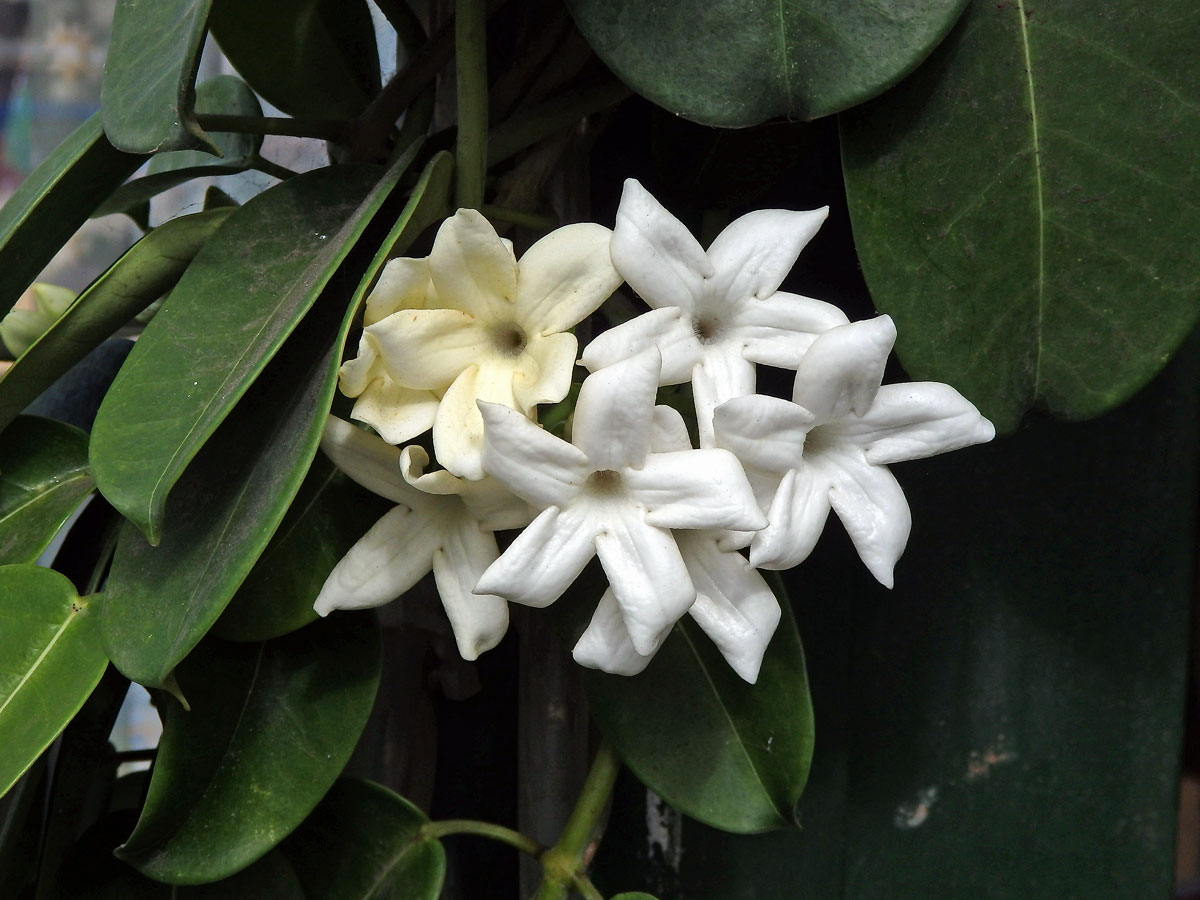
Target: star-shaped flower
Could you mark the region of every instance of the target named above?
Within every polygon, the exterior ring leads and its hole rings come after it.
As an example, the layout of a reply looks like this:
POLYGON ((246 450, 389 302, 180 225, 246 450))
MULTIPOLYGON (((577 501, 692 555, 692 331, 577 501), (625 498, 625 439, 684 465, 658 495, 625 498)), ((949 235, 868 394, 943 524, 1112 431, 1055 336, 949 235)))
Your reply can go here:
POLYGON ((888 315, 832 329, 816 340, 797 369, 792 402, 759 395, 732 399, 715 410, 716 442, 734 452, 743 463, 771 524, 752 536, 750 558, 755 567, 787 570, 805 559, 815 545, 831 508, 838 514, 868 570, 885 586, 892 587, 893 569, 906 544, 911 525, 910 510, 898 483, 887 467, 888 463, 921 458, 991 440, 995 434, 993 425, 951 386, 938 383, 879 384, 897 332, 888 315))
POLYGON ((436 457, 446 469, 464 478, 482 479, 483 426, 476 400, 497 402, 530 416, 537 404, 560 401, 569 389, 578 343, 568 330, 596 309, 621 283, 609 257, 610 230, 593 223, 572 224, 553 231, 537 242, 517 261, 511 247, 477 211, 462 209, 441 225, 429 258, 393 260, 369 300, 359 357, 342 367, 342 390, 360 398, 353 414, 396 444, 432 427, 436 457))
POLYGON ((481 402, 485 426, 484 469, 541 512, 481 577, 475 590, 531 606, 546 607, 560 596, 594 555, 598 555, 636 652, 650 656, 673 624, 696 600, 697 592, 671 529, 759 529, 766 524, 739 463, 729 451, 714 449, 655 453, 650 447, 654 405, 661 361, 653 349, 591 375, 581 388, 573 419, 572 444, 553 436, 510 408, 481 402))
POLYGON ((499 555, 494 530, 522 527, 532 518, 529 508, 492 479, 468 482, 443 471, 426 473, 427 453, 415 445, 402 450, 340 419, 331 416, 322 439, 322 449, 340 469, 365 488, 398 503, 353 546, 328 577, 314 605, 321 616, 337 609, 359 609, 388 603, 414 586, 431 568, 462 657, 470 661, 499 642, 508 627, 507 603, 499 597, 472 593, 479 576, 499 555))
POLYGON ((826 218, 827 208, 805 212, 760 209, 734 220, 705 251, 682 224, 666 210, 635 180, 626 180, 612 238, 611 257, 620 274, 653 310, 599 335, 585 349, 581 361, 592 372, 654 346, 662 355, 661 385, 692 381, 702 448, 712 445, 712 410, 727 399, 755 393, 755 362, 794 370, 817 335, 848 321, 845 314, 829 303, 777 290, 802 250, 826 218))

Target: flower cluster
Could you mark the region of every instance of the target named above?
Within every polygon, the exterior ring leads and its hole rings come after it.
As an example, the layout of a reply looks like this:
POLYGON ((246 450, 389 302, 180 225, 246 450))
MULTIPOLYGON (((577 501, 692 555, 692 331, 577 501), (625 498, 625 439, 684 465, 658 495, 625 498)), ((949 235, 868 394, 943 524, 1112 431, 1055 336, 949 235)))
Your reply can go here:
POLYGON ((833 509, 871 573, 888 587, 912 526, 907 502, 886 464, 935 454, 992 439, 993 426, 953 388, 937 383, 880 384, 896 333, 889 316, 853 323, 835 306, 778 289, 828 212, 755 211, 736 220, 706 250, 640 184, 627 181, 613 231, 588 223, 554 230, 518 259, 480 214, 463 209, 441 226, 428 259, 393 259, 368 300, 360 352, 341 369, 341 389, 357 399, 352 415, 377 433, 331 419, 322 447, 351 478, 399 504, 367 533, 331 573, 315 605, 320 613, 387 603, 432 570, 462 655, 470 660, 496 644, 506 631, 508 601, 541 608, 558 600, 594 556, 610 582, 573 653, 579 663, 614 673, 633 674, 644 668, 679 618, 689 613, 741 677, 753 683, 781 612, 759 569, 789 569, 808 557, 833 509), (569 329, 598 308, 623 280, 641 296, 651 310, 602 333, 584 348, 580 361, 589 371, 574 406, 568 442, 537 425, 537 407, 566 397, 579 346, 569 329), (694 448, 681 413, 656 402, 660 386, 691 383, 699 442, 694 448), (756 393, 756 363, 795 371, 791 401, 756 393), (420 446, 397 447, 429 430, 440 470, 425 471, 430 459, 420 446), (494 532, 524 528, 501 554, 494 532))

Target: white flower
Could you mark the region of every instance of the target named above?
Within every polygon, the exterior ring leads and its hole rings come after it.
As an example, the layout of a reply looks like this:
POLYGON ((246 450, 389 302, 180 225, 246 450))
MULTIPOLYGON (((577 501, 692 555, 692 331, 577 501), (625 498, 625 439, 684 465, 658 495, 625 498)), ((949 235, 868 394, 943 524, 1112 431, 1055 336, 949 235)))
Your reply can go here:
POLYGON ((897 332, 888 315, 832 329, 814 342, 797 370, 792 402, 759 395, 732 399, 715 410, 717 443, 733 451, 743 463, 771 524, 752 538, 750 560, 757 568, 787 569, 803 561, 814 547, 831 508, 838 514, 868 570, 885 586, 892 587, 894 566, 907 542, 911 524, 909 508, 899 485, 886 464, 921 458, 993 439, 994 426, 952 387, 938 383, 879 384, 897 332))
POLYGON ((530 521, 530 509, 492 479, 467 483, 444 471, 423 473, 428 457, 423 449, 413 445, 402 450, 344 421, 331 416, 322 439, 322 448, 338 467, 365 488, 398 503, 353 546, 328 577, 313 607, 323 616, 336 609, 358 609, 385 604, 407 591, 431 570, 462 656, 470 661, 499 642, 508 627, 507 605, 502 598, 471 593, 479 576, 499 555, 493 531, 519 527, 530 521))
POLYGON ((536 607, 546 607, 562 594, 593 556, 598 554, 634 649, 643 656, 652 654, 674 622, 694 604, 697 593, 671 529, 759 529, 766 524, 739 463, 730 452, 718 449, 652 453, 651 430, 660 365, 658 352, 651 350, 590 376, 581 388, 573 419, 573 445, 553 436, 513 410, 496 404, 481 403, 485 424, 484 469, 541 512, 481 577, 475 590, 536 607))
POLYGON ((585 349, 581 361, 592 372, 654 346, 661 352, 663 363, 660 384, 692 383, 702 447, 712 447, 712 410, 727 399, 755 393, 755 362, 794 370, 817 335, 848 321, 845 315, 832 304, 777 290, 801 251, 826 219, 827 208, 805 212, 758 210, 736 219, 714 240, 707 253, 680 222, 666 210, 636 180, 626 180, 612 238, 611 257, 620 274, 653 310, 597 336, 585 349))
POLYGON ((621 283, 609 256, 610 230, 591 222, 569 225, 552 232, 533 245, 517 263, 512 248, 477 211, 462 209, 441 225, 428 259, 394 259, 369 298, 359 356, 342 366, 342 391, 359 398, 352 415, 375 428, 391 443, 401 443, 432 426, 436 458, 446 469, 465 478, 482 479, 483 426, 476 400, 497 402, 530 416, 537 404, 560 401, 567 393, 579 344, 567 330, 594 311, 621 283))
MULTIPOLYGON (((739 553, 720 548, 721 532, 677 531, 674 535, 687 571, 698 594, 688 612, 719 649, 731 667, 746 681, 755 684, 766 648, 782 616, 778 601, 760 574, 739 553)), ((604 593, 589 624, 574 648, 573 655, 578 663, 614 674, 633 675, 643 670, 653 657, 636 652, 611 587, 604 593)), ((650 449, 659 453, 691 448, 685 424, 677 411, 660 406, 655 408, 650 449)))

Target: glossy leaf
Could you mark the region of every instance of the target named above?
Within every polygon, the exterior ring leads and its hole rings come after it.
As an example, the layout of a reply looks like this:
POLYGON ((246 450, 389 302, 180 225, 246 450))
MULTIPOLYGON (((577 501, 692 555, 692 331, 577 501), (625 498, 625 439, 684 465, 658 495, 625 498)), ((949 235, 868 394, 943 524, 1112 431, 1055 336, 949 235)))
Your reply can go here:
POLYGON ((105 133, 114 146, 127 152, 146 154, 169 150, 214 148, 198 123, 193 110, 195 77, 206 32, 206 22, 212 0, 117 0, 102 83, 101 106, 105 133))
POLYGON ((0 210, 0 314, 8 311, 24 291, 100 202, 125 180, 144 161, 144 157, 118 151, 106 140, 98 112, 83 123, 27 177, 0 210))
POLYGON ((93 598, 80 598, 69 580, 55 571, 30 565, 0 566, 0 747, 0 796, 8 790, 79 710, 103 674, 108 662, 103 652, 95 624, 93 598))
POLYGON ((190 703, 190 712, 172 698, 166 713, 163 735, 142 814, 134 831, 117 855, 149 877, 174 884, 191 884, 228 877, 264 855, 305 819, 336 779, 354 747, 372 706, 379 678, 379 636, 373 615, 360 613, 334 616, 278 640, 257 644, 239 644, 210 640, 197 649, 177 671, 178 688, 190 703))
POLYGON ((313 813, 283 846, 311 900, 438 900, 445 875, 445 854, 440 841, 422 836, 420 828, 429 822, 421 810, 394 792, 371 782, 341 778, 313 813))
POLYGON ((53 326, 0 377, 0 431, 64 372, 82 359, 94 347, 164 294, 175 284, 200 248, 228 217, 232 209, 225 208, 173 219, 154 229, 128 251, 85 291, 53 326))
POLYGON ((813 717, 800 638, 784 597, 784 616, 766 654, 757 685, 747 685, 729 667, 706 636, 688 618, 681 622, 642 675, 625 677, 584 670, 584 683, 593 716, 624 762, 640 780, 677 809, 702 822, 727 831, 747 833, 794 826, 794 809, 806 781, 813 748, 813 717))
POLYGON ((0 440, 0 564, 34 563, 94 486, 87 463, 87 436, 74 427, 48 419, 25 415, 17 419, 0 440))
POLYGON ((230 640, 265 641, 295 630, 319 618, 312 606, 330 572, 357 540, 395 504, 357 486, 337 470, 323 455, 318 454, 279 528, 215 626, 215 633, 230 640))
POLYGON ((236 210, 196 257, 137 343, 100 408, 92 433, 91 456, 98 486, 108 501, 156 542, 160 537, 166 496, 188 463, 248 388, 312 304, 362 232, 382 197, 360 209, 359 204, 379 174, 374 168, 345 166, 318 170, 276 185, 236 210))
POLYGON ((767 8, 753 0, 677 0, 671 3, 646 3, 635 0, 567 0, 580 29, 600 57, 630 88, 671 112, 702 124, 735 127, 753 126, 775 116, 812 119, 843 110, 878 95, 914 69, 946 35, 965 6, 966 0, 890 0, 869 4, 831 2, 827 0, 781 0, 767 8))
POLYGON ((912 377, 952 382, 1003 430, 1012 430, 1035 402, 1068 419, 1095 416, 1126 400, 1158 371, 1200 316, 1196 298, 1195 234, 1200 232, 1200 176, 1192 152, 1200 131, 1200 109, 1192 99, 1200 82, 1200 57, 1193 52, 1194 29, 1179 26, 1180 5, 1168 2, 1115 7, 1101 16, 1086 2, 997 4, 978 0, 943 48, 903 87, 843 119, 844 160, 855 235, 865 276, 877 306, 897 320, 899 356, 912 377))
MULTIPOLYGON (((262 135, 215 132, 207 135, 220 155, 218 160, 211 153, 197 150, 182 150, 157 154, 151 158, 143 175, 121 186, 92 213, 92 217, 134 210, 158 194, 194 178, 238 173, 252 167, 262 144, 262 135)), ((221 75, 197 85, 195 107, 197 113, 245 116, 262 116, 262 108, 257 98, 244 82, 233 76, 221 75)))
POLYGON ((374 28, 365 0, 294 0, 283 10, 277 0, 214 0, 209 23, 214 37, 239 73, 265 100, 291 116, 346 118, 359 114, 380 88, 380 71, 374 28))

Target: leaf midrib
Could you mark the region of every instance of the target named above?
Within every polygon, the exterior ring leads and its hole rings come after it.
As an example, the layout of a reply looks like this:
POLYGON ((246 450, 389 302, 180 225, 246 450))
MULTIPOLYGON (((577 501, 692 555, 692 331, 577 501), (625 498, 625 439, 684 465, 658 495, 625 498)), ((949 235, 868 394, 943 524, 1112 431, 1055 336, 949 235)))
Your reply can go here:
POLYGON ((1043 349, 1043 328, 1045 308, 1045 243, 1046 219, 1038 118, 1028 24, 1024 0, 1016 0, 1015 9, 1017 13, 1022 45, 1030 119, 1030 132, 1033 158, 1034 190, 1037 212, 1037 302, 1036 347, 1032 387, 1036 398, 1040 386, 1043 349))
POLYGON ((26 671, 18 683, 0 705, 0 716, 3 716, 4 712, 15 697, 19 695, 32 676, 41 666, 50 652, 66 631, 79 615, 80 611, 72 610, 60 626, 34 662, 26 671))

